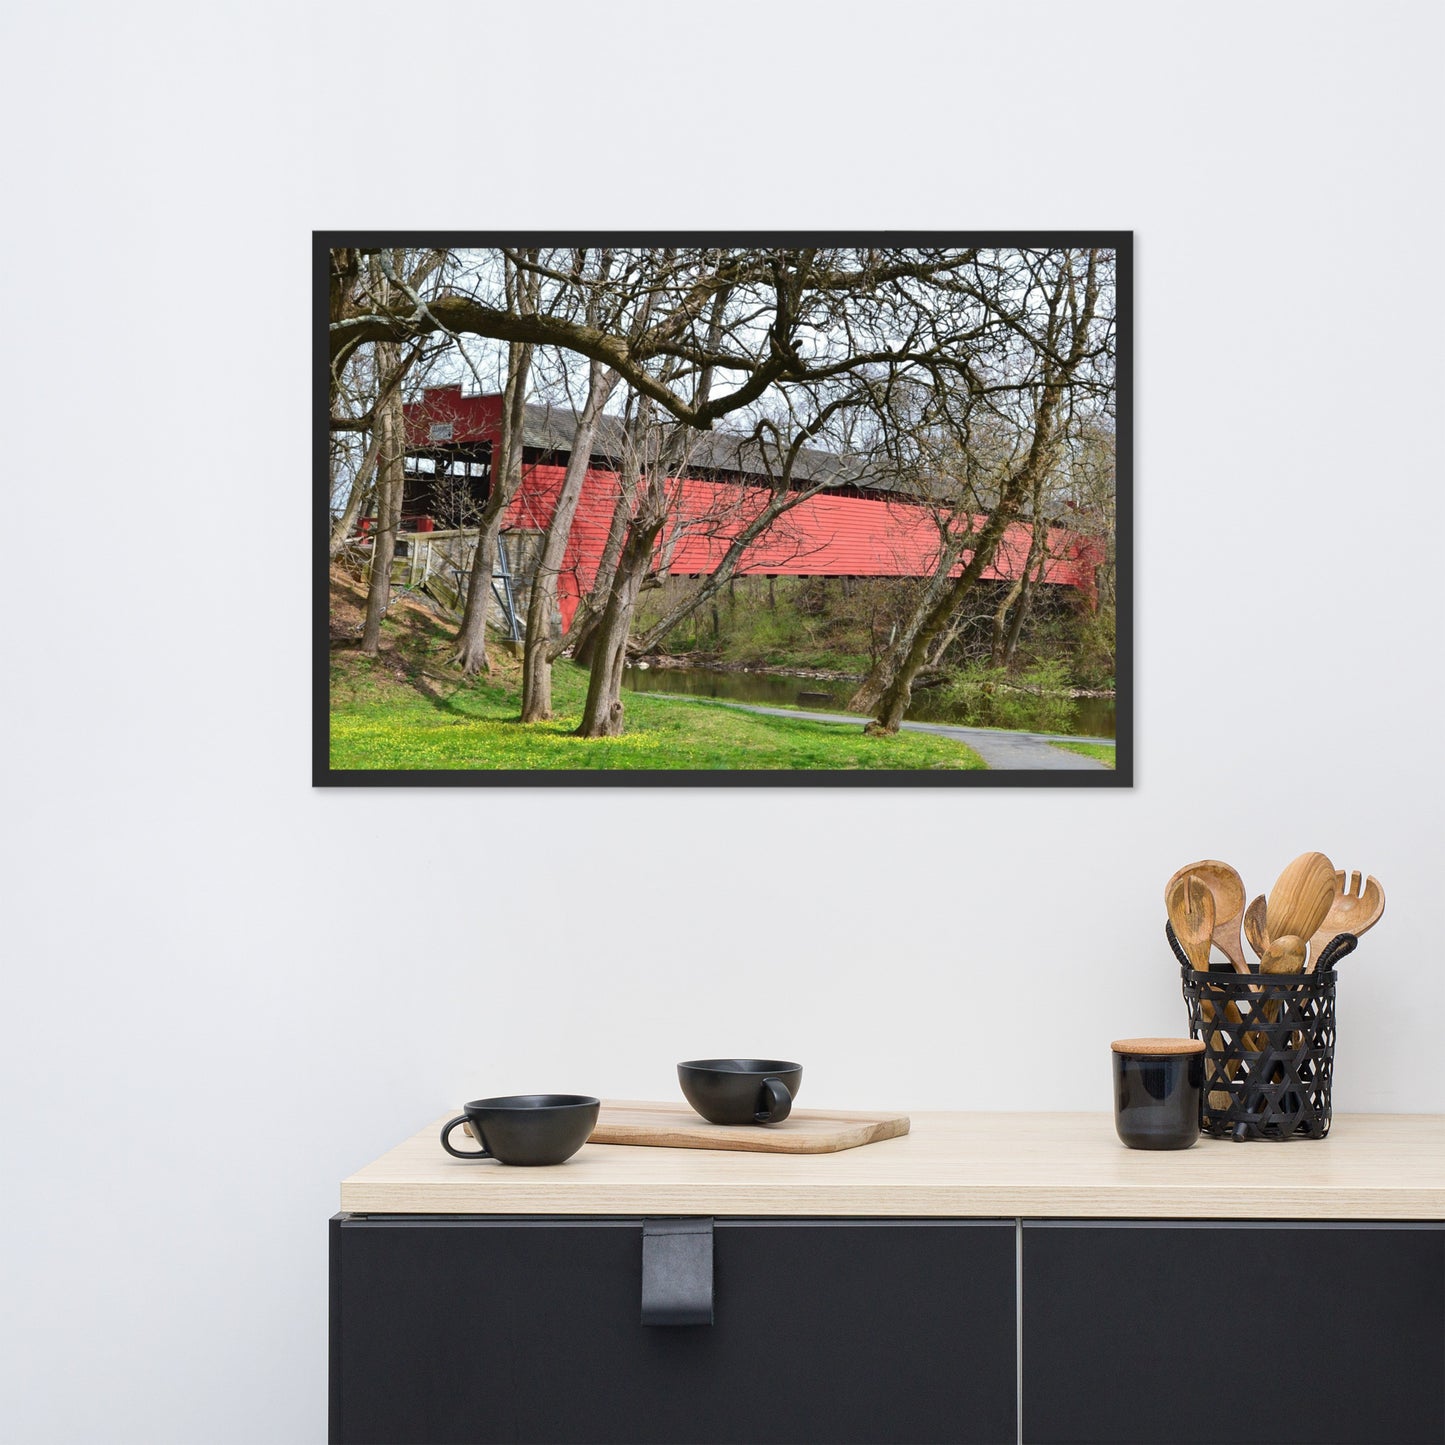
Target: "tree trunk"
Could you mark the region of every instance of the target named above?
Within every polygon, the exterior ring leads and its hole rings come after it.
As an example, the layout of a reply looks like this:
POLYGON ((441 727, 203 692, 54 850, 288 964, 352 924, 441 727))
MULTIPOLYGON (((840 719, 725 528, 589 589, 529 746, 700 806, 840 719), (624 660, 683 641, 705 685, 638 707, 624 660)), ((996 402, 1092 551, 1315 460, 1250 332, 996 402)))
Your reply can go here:
POLYGON ((501 520, 522 482, 522 447, 509 448, 510 408, 503 406, 499 464, 491 468, 491 489, 477 522, 477 547, 471 556, 471 572, 467 576, 467 603, 457 630, 457 647, 451 659, 468 677, 480 672, 491 672, 491 662, 487 658, 487 612, 491 604, 491 579, 497 568, 497 539, 501 534, 501 520), (514 450, 516 465, 511 461, 514 450))
MULTIPOLYGON (((588 692, 578 735, 589 738, 621 735, 624 719, 621 691, 636 603, 652 565, 658 541, 669 516, 668 478, 673 472, 684 473, 694 438, 684 426, 674 424, 648 463, 642 463, 651 413, 650 403, 642 403, 635 419, 634 453, 638 470, 630 489, 641 494, 632 515, 610 585, 607 602, 593 640, 588 692)), ((710 367, 700 373, 695 399, 705 401, 712 380, 710 367)))
MULTIPOLYGON (((371 572, 361 650, 368 655, 375 655, 379 648, 381 624, 389 602, 392 565, 401 512, 405 443, 402 389, 400 383, 386 392, 378 402, 376 421, 380 439, 377 451, 377 524, 373 534, 371 572)), ((395 343, 377 342, 377 366, 380 375, 392 374, 398 367, 398 348, 395 343)))
POLYGON ((919 629, 952 585, 950 574, 961 553, 968 535, 949 532, 944 539, 937 563, 922 595, 914 605, 907 620, 889 646, 875 660, 868 674, 849 700, 846 710, 871 715, 896 676, 900 657, 908 652, 919 629))
POLYGON ((528 610, 523 673, 521 722, 543 721, 551 717, 551 677, 550 622, 558 597, 558 580, 590 460, 597 420, 617 381, 617 374, 594 361, 590 365, 587 397, 577 423, 562 486, 544 538, 542 550, 532 583, 528 610))
POLYGON ((1011 584, 994 612, 990 653, 990 667, 996 669, 1003 667, 1006 663, 1008 635, 1008 617, 1024 586, 1025 574, 1020 574, 1011 584))
POLYGON ((1013 671, 1018 644, 1024 627, 1029 619, 1047 558, 1042 555, 1038 561, 1035 575, 1031 576, 1026 570, 1023 580, 1022 596, 1006 637, 1001 666, 1013 671))
POLYGON ((343 513, 333 522, 329 543, 329 558, 334 560, 350 539, 367 497, 371 493, 381 436, 380 427, 373 427, 372 438, 352 484, 343 513))
POLYGON ((991 561, 1004 532, 1021 506, 1022 496, 1006 494, 977 538, 973 555, 965 569, 926 613, 917 614, 911 641, 903 648, 892 679, 877 702, 874 721, 867 729, 869 733, 890 735, 897 732, 911 700, 912 683, 926 660, 932 643, 967 596, 991 561))
MULTIPOLYGON (((624 462, 619 494, 609 525, 609 531, 591 589, 581 605, 570 630, 572 661, 579 666, 590 667, 594 658, 596 642, 617 572, 632 515, 641 470, 634 450, 634 456, 624 462)), ((555 653, 560 654, 561 646, 558 642, 555 653)))
POLYGON ((964 608, 959 608, 951 615, 947 624, 933 642, 925 666, 933 672, 941 669, 948 650, 955 643, 970 619, 969 615, 964 608))
POLYGON ((995 614, 989 665, 994 668, 1010 668, 1020 635, 1032 607, 1033 593, 1032 573, 1037 568, 1041 577, 1047 558, 1047 525, 1042 521, 1044 477, 1042 472, 1034 477, 1031 497, 1032 525, 1029 548, 1022 569, 995 614), (1007 616, 1016 601, 1017 605, 1011 624, 1007 616))
POLYGON ((641 587, 649 569, 655 545, 665 519, 659 516, 646 524, 630 528, 605 610, 596 630, 586 703, 578 736, 592 738, 621 735, 625 717, 621 694, 631 624, 641 587))
MULTIPOLYGON (((469 578, 466 605, 453 660, 465 675, 491 672, 486 646, 486 632, 498 540, 505 510, 521 486, 524 445, 525 409, 534 347, 530 342, 513 343, 508 346, 508 367, 501 408, 499 454, 493 460, 491 488, 479 522, 478 541, 469 578)), ((535 310, 539 283, 535 275, 513 276, 508 272, 509 298, 514 298, 520 314, 526 315, 535 310)), ((536 250, 529 253, 535 262, 536 250)))

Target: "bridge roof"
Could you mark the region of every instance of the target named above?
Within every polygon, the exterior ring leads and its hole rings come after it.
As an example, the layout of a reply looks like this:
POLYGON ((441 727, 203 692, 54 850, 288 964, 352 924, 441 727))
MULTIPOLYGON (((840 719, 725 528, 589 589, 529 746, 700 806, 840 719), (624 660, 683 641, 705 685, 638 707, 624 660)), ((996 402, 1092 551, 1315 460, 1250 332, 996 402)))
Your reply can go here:
MULTIPOLYGON (((456 383, 424 390, 420 400, 407 404, 410 448, 432 451, 490 439, 498 426, 501 398, 496 395, 464 394, 456 383), (446 437, 435 437, 433 422, 447 428, 446 437)), ((946 482, 929 484, 885 476, 869 469, 866 459, 817 448, 802 448, 794 464, 793 483, 822 484, 829 488, 855 487, 870 493, 926 500, 948 500, 951 489, 946 482)), ((764 449, 752 434, 720 428, 696 434, 689 465, 693 472, 731 473, 752 479, 769 476, 769 455, 777 466, 775 448, 764 449)), ((569 407, 535 403, 526 405, 523 438, 525 447, 557 454, 569 454, 575 434, 577 413, 569 407)), ((624 452, 624 420, 606 412, 598 421, 592 449, 594 457, 616 461, 624 452)))
MULTIPOLYGON (((690 469, 734 473, 746 476, 767 476, 770 464, 779 465, 775 447, 764 448, 752 434, 718 428, 696 434, 689 461, 690 469)), ((865 460, 815 448, 801 448, 793 468, 793 481, 835 487, 854 486, 873 491, 917 493, 899 481, 869 475, 865 460)), ((570 451, 576 428, 576 414, 572 409, 540 404, 528 404, 524 424, 524 445, 565 454, 570 451)), ((594 455, 618 460, 624 449, 624 423, 621 417, 606 413, 599 419, 592 449, 594 455)))

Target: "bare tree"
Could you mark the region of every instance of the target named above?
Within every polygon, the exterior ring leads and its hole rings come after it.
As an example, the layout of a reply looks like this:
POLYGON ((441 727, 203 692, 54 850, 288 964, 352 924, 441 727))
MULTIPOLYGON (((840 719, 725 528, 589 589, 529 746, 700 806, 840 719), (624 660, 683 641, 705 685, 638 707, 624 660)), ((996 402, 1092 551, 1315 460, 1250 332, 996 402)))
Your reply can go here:
MULTIPOLYGON (((374 654, 379 646, 381 624, 389 602, 391 569, 403 500, 405 439, 403 391, 409 377, 436 349, 423 334, 404 346, 394 338, 378 341, 364 359, 354 350, 330 368, 330 433, 366 435, 365 449, 350 479, 345 501, 332 523, 328 552, 333 559, 348 542, 365 505, 375 491, 376 513, 362 650, 374 654)), ((446 256, 440 251, 360 252, 349 247, 332 251, 329 304, 332 323, 420 295, 417 289, 438 273, 446 256)), ((332 492, 336 496, 337 465, 343 453, 332 447, 332 492)))
POLYGON ((551 670, 554 654, 551 644, 551 619, 558 602, 559 581, 573 522, 591 460, 593 440, 602 411, 617 382, 617 374, 594 360, 589 363, 586 400, 578 417, 562 482, 544 537, 529 596, 523 670, 522 722, 533 722, 551 718, 551 670))
POLYGON ((639 594, 652 562, 657 539, 669 516, 668 491, 670 477, 686 468, 686 456, 690 444, 689 429, 674 421, 662 428, 650 426, 652 403, 644 401, 632 433, 632 446, 652 454, 626 464, 638 476, 637 503, 623 530, 623 540, 608 586, 606 601, 592 638, 589 686, 578 734, 584 737, 614 736, 622 732, 623 708, 620 700, 627 641, 639 594))
POLYGON ((990 651, 990 666, 994 668, 1011 668, 1021 633, 1031 611, 1036 590, 1048 561, 1048 524, 1043 505, 1046 478, 1041 475, 1034 479, 1031 495, 1031 518, 1030 541, 1026 557, 994 611, 990 651))
MULTIPOLYGON (((469 580, 465 612, 458 634, 454 660, 466 674, 491 671, 486 648, 486 631, 500 529, 507 509, 521 485, 524 444, 525 412, 535 344, 519 340, 508 344, 506 380, 503 395, 498 456, 493 459, 490 492, 478 523, 478 539, 469 580)), ((504 261, 508 304, 522 316, 533 313, 539 303, 541 278, 534 269, 522 271, 509 259, 504 261)), ((524 253, 526 259, 535 265, 540 253, 536 248, 524 253)))
MULTIPOLYGON (((389 603, 391 572, 400 520, 404 478, 405 432, 401 387, 393 385, 378 403, 376 416, 377 448, 377 512, 372 544, 371 570, 361 651, 374 656, 379 648, 381 625, 389 603)), ((376 347, 378 367, 383 373, 399 371, 399 346, 393 342, 379 342, 376 347)))
MULTIPOLYGON (((374 426, 359 459, 349 471, 345 481, 345 500, 339 511, 334 512, 329 541, 329 556, 333 561, 352 538, 363 511, 373 494, 381 432, 374 426)), ((337 443, 355 439, 339 437, 333 432, 332 469, 332 496, 335 501, 339 474, 344 470, 351 449, 337 443)))
MULTIPOLYGON (((1012 432, 1015 455, 998 480, 995 501, 975 531, 971 521, 967 563, 946 584, 927 590, 882 665, 892 676, 878 696, 870 732, 895 734, 906 712, 914 683, 936 640, 989 567, 1002 539, 1036 486, 1057 465, 1078 386, 1102 378, 1112 353, 1112 327, 1096 325, 1106 259, 1096 250, 1023 253, 997 258, 961 288, 961 296, 984 311, 978 335, 991 343, 981 354, 961 354, 954 369, 963 386, 959 442, 969 450, 971 411, 984 402, 995 428, 1012 432)), ((942 556, 934 579, 942 574, 942 556)))

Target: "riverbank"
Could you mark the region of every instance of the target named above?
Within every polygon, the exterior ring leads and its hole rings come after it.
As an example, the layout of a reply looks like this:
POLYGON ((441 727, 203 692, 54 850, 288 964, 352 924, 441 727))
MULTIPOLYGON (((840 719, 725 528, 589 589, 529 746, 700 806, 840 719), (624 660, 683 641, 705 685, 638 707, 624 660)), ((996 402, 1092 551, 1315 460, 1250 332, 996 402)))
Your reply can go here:
POLYGON ((520 723, 520 663, 501 648, 491 650, 496 673, 479 680, 465 680, 446 663, 452 644, 442 629, 415 615, 400 623, 389 617, 383 629, 383 651, 373 659, 343 642, 331 654, 330 752, 333 769, 364 771, 626 770, 631 771, 937 771, 982 770, 986 765, 977 752, 954 738, 908 734, 884 739, 867 737, 858 723, 842 726, 804 717, 771 717, 706 702, 630 694, 626 701, 626 729, 620 738, 576 738, 588 681, 586 672, 564 661, 553 666, 553 720, 532 724, 520 723))
MULTIPOLYGON (((723 660, 718 653, 700 651, 681 653, 648 653, 634 660, 631 665, 640 670, 695 670, 719 673, 803 678, 821 681, 860 683, 866 674, 862 672, 804 666, 777 665, 723 660)), ((1115 700, 1115 690, 1077 687, 1066 687, 1059 690, 1060 695, 1074 699, 1115 700)), ((1020 684, 1003 682, 996 684, 1001 689, 1027 693, 1034 690, 1020 684)), ((936 676, 919 690, 943 680, 936 676)))
MULTIPOLYGON (((626 672, 623 685, 634 694, 662 693, 816 712, 845 712, 863 674, 815 667, 744 664, 698 665, 705 652, 646 658, 626 672)), ((913 721, 1109 739, 1115 735, 1115 699, 1111 691, 1058 688, 1042 691, 1024 684, 1002 682, 991 678, 987 687, 977 683, 923 688, 915 692, 906 718, 913 721)))

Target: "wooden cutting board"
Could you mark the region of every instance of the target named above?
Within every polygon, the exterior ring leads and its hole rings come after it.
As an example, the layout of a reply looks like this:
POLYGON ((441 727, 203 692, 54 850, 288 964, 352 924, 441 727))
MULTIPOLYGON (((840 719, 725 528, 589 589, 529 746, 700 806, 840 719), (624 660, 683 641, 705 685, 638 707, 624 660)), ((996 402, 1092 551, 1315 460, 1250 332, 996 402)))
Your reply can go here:
POLYGON ((728 1126, 710 1124, 684 1104, 621 1101, 604 1102, 589 1143, 777 1153, 817 1153, 836 1152, 908 1134, 910 1119, 905 1114, 795 1109, 787 1120, 776 1125, 728 1126))

